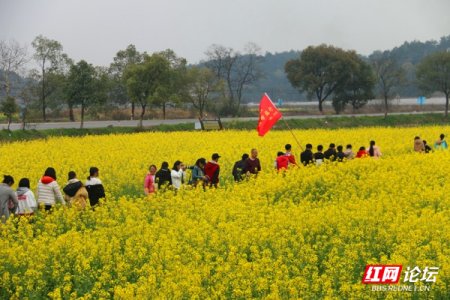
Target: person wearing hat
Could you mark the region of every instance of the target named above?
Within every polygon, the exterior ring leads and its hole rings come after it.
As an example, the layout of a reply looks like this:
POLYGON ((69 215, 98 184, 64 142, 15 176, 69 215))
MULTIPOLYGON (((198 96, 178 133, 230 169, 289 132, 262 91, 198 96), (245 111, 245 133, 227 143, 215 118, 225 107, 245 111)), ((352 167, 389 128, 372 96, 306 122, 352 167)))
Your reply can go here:
POLYGON ((204 171, 210 186, 213 186, 217 188, 219 181, 220 165, 218 164, 218 160, 221 156, 217 153, 212 154, 212 160, 207 163, 204 168, 204 171))

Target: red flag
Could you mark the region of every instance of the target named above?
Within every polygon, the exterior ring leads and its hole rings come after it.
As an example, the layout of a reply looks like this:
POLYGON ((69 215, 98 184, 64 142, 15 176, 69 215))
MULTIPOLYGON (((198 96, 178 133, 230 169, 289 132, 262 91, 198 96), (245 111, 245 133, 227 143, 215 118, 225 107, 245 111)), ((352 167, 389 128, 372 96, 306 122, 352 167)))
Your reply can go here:
POLYGON ((260 114, 259 115, 259 120, 258 124, 257 129, 259 136, 264 136, 282 116, 282 115, 277 109, 270 99, 268 95, 265 93, 262 98, 260 102, 259 109, 260 114))

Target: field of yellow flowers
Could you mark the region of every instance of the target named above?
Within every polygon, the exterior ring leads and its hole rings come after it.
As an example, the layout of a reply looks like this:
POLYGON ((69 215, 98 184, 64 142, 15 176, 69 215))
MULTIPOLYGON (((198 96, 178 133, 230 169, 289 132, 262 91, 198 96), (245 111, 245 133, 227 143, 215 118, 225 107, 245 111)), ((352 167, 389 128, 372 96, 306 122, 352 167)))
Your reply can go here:
POLYGON ((370 128, 335 130, 308 130, 294 132, 302 144, 352 144, 354 150, 374 139, 384 155, 380 160, 366 159, 293 169, 284 174, 278 174, 272 169, 276 154, 287 142, 292 144, 298 160, 299 149, 289 132, 274 131, 261 138, 253 131, 151 133, 73 138, 60 138, 0 145, 0 174, 11 174, 18 182, 21 177, 29 177, 34 187, 47 166, 56 167, 59 185, 65 185, 67 171, 75 170, 81 179, 85 177, 90 166, 98 166, 107 194, 107 199, 99 209, 82 211, 62 206, 50 214, 40 213, 32 220, 12 218, 4 225, 0 225, 0 299, 28 299, 81 299, 220 298, 245 299, 251 298, 354 299, 450 299, 450 152, 442 151, 421 155, 412 152, 414 136, 418 135, 432 143, 442 133, 450 133, 450 127, 418 127, 414 128, 370 128), (147 198, 143 196, 143 181, 149 164, 172 163, 178 159, 192 165, 198 157, 209 158, 215 151, 221 155, 222 176, 219 189, 206 190, 185 188, 176 195, 170 192, 147 198), (437 280, 427 292, 372 291, 370 286, 361 283, 366 264, 400 264, 404 266, 439 267, 437 280), (237 184, 232 183, 231 169, 234 162, 253 147, 259 150, 263 170, 259 177, 237 184))

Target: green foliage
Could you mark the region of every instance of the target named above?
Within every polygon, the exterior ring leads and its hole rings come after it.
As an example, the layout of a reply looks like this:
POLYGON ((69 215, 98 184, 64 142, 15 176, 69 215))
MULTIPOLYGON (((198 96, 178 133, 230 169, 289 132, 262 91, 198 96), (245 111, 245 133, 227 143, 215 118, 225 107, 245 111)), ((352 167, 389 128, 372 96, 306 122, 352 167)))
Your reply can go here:
POLYGON ((140 121, 139 126, 142 127, 142 122, 148 105, 158 107, 162 107, 164 119, 165 117, 165 109, 168 102, 176 103, 181 101, 181 95, 186 82, 185 78, 186 74, 186 59, 177 57, 171 49, 151 55, 144 55, 144 60, 140 63, 130 65, 125 69, 124 78, 126 84, 128 96, 139 104, 141 107, 140 121))
POLYGON ((69 106, 77 105, 81 105, 81 127, 83 127, 85 109, 96 104, 103 104, 106 99, 107 77, 106 73, 100 71, 102 70, 97 70, 90 64, 83 60, 82 60, 76 64, 71 66, 69 74, 67 79, 65 91, 66 92, 66 96, 69 102, 69 106))
POLYGON ((14 97, 9 96, 1 103, 0 107, 0 111, 7 117, 8 121, 8 131, 9 131, 12 118, 13 114, 17 113, 18 109, 18 107, 17 105, 14 97))
POLYGON ((39 35, 33 40, 32 45, 35 50, 34 58, 38 63, 40 67, 39 73, 35 71, 36 79, 39 83, 40 89, 40 98, 43 117, 43 120, 46 121, 47 98, 53 94, 61 87, 61 74, 64 74, 72 63, 72 61, 67 55, 63 53, 63 47, 58 41, 49 39, 41 35, 39 35))
POLYGON ((132 107, 132 119, 134 118, 135 106, 134 100, 129 98, 127 91, 126 81, 124 77, 125 70, 130 66, 135 64, 142 63, 143 60, 146 53, 140 53, 132 43, 124 50, 118 51, 111 64, 109 68, 109 72, 111 76, 110 96, 110 100, 115 104, 122 105, 130 103, 132 107))
POLYGON ((418 65, 417 72, 417 76, 421 89, 429 93, 437 91, 444 93, 446 97, 446 107, 445 116, 448 117, 448 112, 450 89, 450 52, 438 52, 428 56, 418 65))
POLYGON ((336 113, 340 113, 344 109, 346 104, 348 103, 356 110, 362 107, 370 100, 374 98, 373 90, 375 83, 375 76, 370 65, 354 54, 352 59, 356 61, 355 68, 351 70, 351 73, 346 83, 340 86, 336 89, 332 104, 335 109, 336 113))
POLYGON ((357 57, 356 53, 352 51, 347 51, 331 46, 321 45, 316 47, 310 46, 302 52, 299 59, 291 60, 286 63, 285 70, 288 78, 292 85, 302 91, 308 92, 309 97, 316 96, 319 104, 319 111, 323 111, 322 106, 323 102, 331 95, 338 90, 344 91, 347 83, 351 77, 360 74, 356 71, 361 61, 357 57))

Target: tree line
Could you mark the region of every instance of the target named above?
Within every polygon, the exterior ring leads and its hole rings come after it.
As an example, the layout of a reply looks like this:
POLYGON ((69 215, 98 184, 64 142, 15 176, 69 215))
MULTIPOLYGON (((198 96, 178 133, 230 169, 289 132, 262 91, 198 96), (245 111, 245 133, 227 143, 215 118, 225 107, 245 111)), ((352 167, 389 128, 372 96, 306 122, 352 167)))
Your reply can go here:
MULTIPOLYGON (((109 67, 94 66, 84 60, 74 62, 63 50, 63 46, 57 41, 39 35, 32 42, 33 53, 29 55, 26 47, 14 41, 0 41, 0 108, 10 122, 13 115, 19 112, 20 118, 25 123, 30 110, 41 110, 41 120, 48 121, 48 111, 59 109, 68 109, 70 121, 75 121, 75 108, 79 114, 82 128, 86 111, 104 110, 125 107, 131 107, 130 119, 140 119, 140 127, 149 108, 161 110, 164 119, 167 107, 176 106, 194 109, 202 118, 207 111, 219 115, 239 116, 246 94, 258 89, 260 93, 269 90, 260 84, 267 76, 263 56, 259 47, 251 42, 241 51, 220 45, 211 45, 205 52, 205 59, 197 65, 189 65, 187 61, 170 49, 153 53, 139 52, 133 44, 117 52, 109 67), (27 72, 24 70, 32 61, 38 66, 27 72), (25 80, 17 74, 25 74, 25 80)), ((385 114, 388 114, 388 101, 394 97, 399 88, 412 81, 425 93, 442 92, 446 97, 446 117, 448 113, 448 101, 450 89, 450 53, 447 48, 433 53, 420 60, 414 68, 414 79, 409 78, 412 72, 399 59, 399 51, 377 51, 367 57, 329 45, 309 46, 300 53, 290 53, 291 60, 277 62, 284 65, 284 74, 277 76, 286 78, 293 87, 308 98, 317 100, 319 111, 323 112, 323 103, 330 99, 336 113, 341 113, 349 104, 355 111, 377 96, 384 100, 385 114)))

